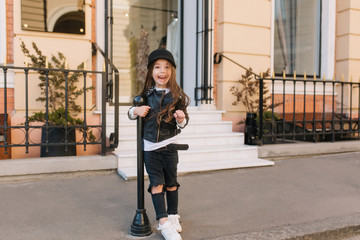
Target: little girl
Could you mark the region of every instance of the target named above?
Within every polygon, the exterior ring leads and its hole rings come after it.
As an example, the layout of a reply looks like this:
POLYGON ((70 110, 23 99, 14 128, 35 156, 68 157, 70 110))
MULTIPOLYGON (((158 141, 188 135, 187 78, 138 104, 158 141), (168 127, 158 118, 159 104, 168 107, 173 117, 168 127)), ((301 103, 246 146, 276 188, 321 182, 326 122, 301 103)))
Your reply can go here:
POLYGON ((154 207, 156 214, 156 219, 160 221, 158 228, 166 240, 181 240, 180 232, 182 228, 179 222, 178 207, 178 189, 180 185, 177 181, 177 174, 178 154, 177 150, 171 149, 169 144, 176 143, 176 135, 181 132, 179 128, 183 128, 187 125, 189 118, 186 109, 189 104, 190 100, 176 82, 175 62, 172 54, 168 51, 164 49, 157 49, 150 54, 148 60, 148 70, 144 86, 140 94, 145 101, 145 105, 131 108, 128 113, 130 119, 136 119, 137 116, 144 117, 143 129, 144 157, 144 162, 149 178, 150 184, 148 190, 151 194, 154 207), (165 192, 166 194, 166 204, 165 201, 165 192))

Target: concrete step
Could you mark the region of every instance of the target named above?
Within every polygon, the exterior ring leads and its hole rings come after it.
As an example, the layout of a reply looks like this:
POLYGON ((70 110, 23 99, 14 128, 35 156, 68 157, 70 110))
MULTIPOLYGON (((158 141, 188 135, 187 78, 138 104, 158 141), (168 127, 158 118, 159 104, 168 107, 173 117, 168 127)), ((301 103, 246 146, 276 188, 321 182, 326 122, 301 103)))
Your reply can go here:
MULTIPOLYGON (((207 147, 197 147, 191 148, 187 151, 179 151, 179 166, 178 164, 179 173, 192 172, 207 171, 219 169, 226 169, 248 167, 268 166, 272 166, 274 163, 270 161, 259 159, 257 156, 257 146, 247 146, 243 145, 241 146, 231 146, 215 147, 211 148, 207 147)), ((125 179, 131 178, 136 176, 137 161, 136 160, 136 153, 132 151, 115 152, 118 157, 118 173, 125 179)))
MULTIPOLYGON (((252 159, 258 157, 257 151, 257 147, 250 146, 246 146, 215 146, 211 148, 205 147, 191 147, 186 151, 179 151, 179 156, 182 162, 199 162, 222 161, 225 159, 232 159, 237 157, 241 158, 252 159)), ((119 151, 113 153, 119 158, 118 163, 119 166, 127 166, 136 165, 136 151, 119 151)))
MULTIPOLYGON (((182 134, 191 134, 212 133, 231 133, 232 131, 232 122, 230 121, 218 121, 216 122, 191 122, 183 129, 182 130, 182 134)), ((136 121, 132 121, 134 122, 124 123, 120 123, 119 126, 119 133, 120 137, 127 136, 131 136, 136 135, 136 121)), ((108 124, 107 124, 107 135, 109 135, 112 131, 113 133, 114 125, 108 124)))
MULTIPOLYGON (((244 145, 244 133, 232 133, 232 122, 228 121, 222 121, 222 115, 225 111, 217 111, 212 108, 196 107, 189 107, 188 110, 190 117, 190 122, 178 137, 178 142, 189 144, 190 147, 188 151, 179 151, 179 162, 178 169, 180 173, 217 170, 218 169, 226 169, 247 167, 272 166, 274 162, 258 159, 257 146, 248 146, 244 145)), ((114 153, 118 159, 118 173, 125 179, 136 177, 137 172, 136 139, 136 121, 128 119, 127 114, 129 106, 121 106, 119 116, 120 121, 119 128, 119 146, 114 153)), ((108 136, 114 127, 114 113, 110 110, 107 114, 107 134, 108 136)))
POLYGON ((242 160, 236 159, 228 159, 220 162, 215 162, 197 163, 199 162, 191 163, 180 163, 178 167, 179 169, 178 168, 179 173, 187 173, 204 171, 221 170, 225 169, 244 168, 256 167, 273 166, 274 162, 257 158, 252 158, 254 159, 240 159, 242 160))
POLYGON ((191 109, 192 108, 188 109, 188 112, 190 119, 191 122, 202 122, 211 121, 209 122, 218 121, 222 121, 222 114, 226 112, 225 111, 215 110, 205 110, 191 109))
MULTIPOLYGON (((178 166, 178 174, 182 174, 198 172, 202 172, 220 170, 242 168, 258 167, 273 166, 275 162, 256 158, 258 159, 227 159, 220 162, 214 162, 216 161, 211 162, 201 163, 196 162, 190 163, 185 163, 180 160, 178 166)), ((137 176, 137 168, 135 167, 129 166, 127 167, 118 168, 117 172, 120 176, 126 180, 138 177, 137 176)), ((146 168, 145 170, 145 176, 147 176, 146 168)))
MULTIPOLYGON (((193 122, 205 122, 210 121, 208 122, 221 121, 222 119, 222 114, 226 111, 212 110, 200 110, 196 107, 188 107, 188 112, 190 117, 190 121, 193 122)), ((121 106, 119 110, 119 122, 122 123, 126 123, 131 122, 133 121, 128 119, 127 113, 130 107, 131 106, 121 106)), ((114 113, 113 109, 109 109, 107 112, 107 122, 110 126, 114 124, 114 113)))
MULTIPOLYGON (((244 141, 244 133, 218 133, 216 134, 180 134, 178 137, 178 143, 189 144, 190 147, 196 147, 201 146, 209 148, 219 146, 226 146, 230 145, 239 146, 243 145, 244 141)), ((128 151, 135 151, 137 146, 136 142, 136 138, 135 134, 131 136, 127 136, 120 137, 119 141, 119 145, 115 152, 128 151)))
POLYGON ((116 169, 118 164, 118 159, 114 154, 109 154, 105 156, 96 155, 86 156, 78 156, 56 157, 36 158, 20 159, 0 160, 0 177, 7 176, 31 175, 40 174, 62 173, 71 172, 91 171, 106 170, 116 169))

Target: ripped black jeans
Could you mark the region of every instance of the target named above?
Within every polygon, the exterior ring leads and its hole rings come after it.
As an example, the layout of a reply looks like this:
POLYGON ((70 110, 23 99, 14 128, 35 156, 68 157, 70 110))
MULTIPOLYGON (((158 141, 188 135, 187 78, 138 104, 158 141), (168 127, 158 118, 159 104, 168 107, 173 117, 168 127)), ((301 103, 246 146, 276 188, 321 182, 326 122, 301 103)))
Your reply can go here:
POLYGON ((152 198, 157 220, 161 218, 166 217, 170 214, 177 214, 178 202, 178 189, 175 191, 167 193, 167 205, 168 209, 166 211, 164 194, 165 194, 166 187, 175 187, 179 188, 179 184, 177 181, 177 174, 178 154, 177 150, 170 150, 166 150, 152 151, 144 151, 144 161, 147 173, 148 173, 150 183, 148 188, 148 192, 151 193, 151 188, 154 186, 164 185, 163 193, 152 194, 152 198))

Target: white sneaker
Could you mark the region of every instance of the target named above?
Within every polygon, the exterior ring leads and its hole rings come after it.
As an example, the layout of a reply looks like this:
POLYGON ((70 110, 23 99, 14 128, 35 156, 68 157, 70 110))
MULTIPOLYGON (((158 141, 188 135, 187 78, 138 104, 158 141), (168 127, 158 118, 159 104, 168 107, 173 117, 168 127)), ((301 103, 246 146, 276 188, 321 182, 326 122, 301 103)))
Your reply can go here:
POLYGON ((182 228, 179 221, 180 217, 178 214, 169 214, 168 219, 171 223, 173 227, 174 227, 176 231, 180 233, 181 231, 182 233, 182 228))
POLYGON ((170 221, 168 221, 163 224, 159 224, 158 228, 157 228, 159 231, 160 229, 162 234, 165 239, 166 240, 182 240, 182 239, 179 233, 175 230, 170 221))

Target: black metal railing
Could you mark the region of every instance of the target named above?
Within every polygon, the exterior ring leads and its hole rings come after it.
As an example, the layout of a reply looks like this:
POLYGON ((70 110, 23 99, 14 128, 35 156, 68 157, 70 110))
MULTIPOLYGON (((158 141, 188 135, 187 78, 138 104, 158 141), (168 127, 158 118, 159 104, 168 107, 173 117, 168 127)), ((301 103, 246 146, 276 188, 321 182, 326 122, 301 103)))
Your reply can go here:
MULTIPOLYGON (((110 134, 109 139, 110 147, 111 151, 118 147, 119 137, 119 90, 120 86, 119 85, 119 71, 113 63, 106 57, 106 53, 94 42, 92 44, 93 48, 100 52, 107 64, 105 70, 106 77, 103 81, 103 86, 106 90, 105 98, 102 101, 105 108, 106 102, 113 104, 114 108, 114 132, 110 134), (109 73, 108 66, 110 66, 110 71, 109 73)), ((106 119, 103 119, 103 122, 106 122, 106 119)))
MULTIPOLYGON (((106 72, 79 70, 42 68, 28 67, 0 66, 0 70, 3 77, 3 86, 0 86, 4 90, 3 108, 4 122, 0 126, 0 134, 3 134, 3 143, 0 147, 4 149, 5 155, 11 147, 25 147, 25 152, 29 154, 29 148, 34 147, 41 147, 48 151, 48 148, 54 146, 65 146, 65 152, 71 146, 82 145, 85 152, 88 145, 101 145, 101 154, 105 155, 107 151, 112 149, 117 146, 117 138, 110 142, 110 146, 107 146, 106 135, 106 102, 109 98, 105 80, 106 72), (64 109, 64 118, 67 124, 71 119, 71 108, 68 103, 68 78, 72 74, 76 73, 82 75, 82 81, 79 81, 78 85, 84 91, 82 100, 78 99, 83 110, 76 117, 81 118, 82 121, 71 124, 59 125, 55 125, 51 123, 50 115, 53 110, 50 109, 49 88, 49 72, 55 72, 58 74, 63 74, 65 82, 64 89, 65 102, 63 103, 64 109), (86 89, 92 85, 92 77, 101 75, 103 85, 102 88, 102 109, 101 107, 102 120, 100 124, 89 124, 89 101, 87 98, 86 89), (9 101, 7 96, 8 88, 8 71, 15 71, 17 84, 16 85, 18 90, 23 89, 24 93, 23 98, 20 99, 20 94, 15 95, 16 101, 20 104, 23 100, 24 109, 17 109, 17 117, 24 120, 18 124, 9 124, 9 101), (41 72, 45 78, 45 99, 44 97, 45 108, 43 109, 45 116, 44 122, 35 124, 30 120, 33 113, 37 111, 33 106, 29 107, 29 103, 40 96, 34 89, 28 86, 33 86, 38 84, 37 80, 41 72), (60 128, 65 129, 65 136, 63 140, 59 142, 53 142, 48 133, 60 128), (77 131, 77 140, 69 141, 67 136, 77 131), (8 137, 10 130, 12 133, 12 140, 8 141, 8 137), (38 136, 41 130, 43 132, 42 140, 38 136), (14 139, 15 134, 17 136, 15 141, 14 139)), ((117 88, 118 91, 118 81, 117 88)))
POLYGON ((313 142, 324 141, 336 141, 360 139, 360 82, 347 81, 331 79, 307 78, 306 74, 300 77, 295 76, 289 77, 284 75, 281 77, 264 77, 260 74, 256 74, 249 69, 220 53, 214 54, 214 63, 219 64, 224 58, 232 62, 243 69, 254 75, 255 79, 259 82, 259 106, 257 114, 258 119, 254 125, 256 128, 248 132, 251 133, 250 139, 254 139, 254 143, 260 144, 281 143, 299 141, 309 141, 313 142), (271 90, 264 94, 265 87, 271 90), (269 98, 271 102, 266 102, 269 98))
POLYGON ((198 103, 205 104, 210 104, 214 99, 212 95, 212 92, 213 88, 211 85, 205 86, 203 85, 199 87, 195 87, 195 95, 196 105, 198 105, 198 103))
MULTIPOLYGON (((262 96, 263 86, 267 83, 271 88, 271 99, 272 105, 279 104, 279 107, 272 108, 267 119, 263 118, 262 125, 259 125, 259 143, 275 143, 297 141, 310 141, 314 142, 323 141, 335 141, 360 139, 360 119, 359 115, 360 109, 360 96, 359 91, 360 83, 358 82, 330 79, 331 80, 313 78, 309 80, 305 75, 300 78, 295 76, 291 78, 285 76, 281 77, 261 78, 257 78, 260 82, 260 100, 265 98, 262 96)), ((259 112, 259 117, 264 116, 263 105, 260 101, 259 112)))
POLYGON ((196 24, 196 79, 194 92, 195 102, 196 107, 199 103, 204 104, 210 104, 214 100, 213 95, 212 70, 213 72, 212 65, 212 39, 211 34, 213 30, 212 21, 212 11, 208 11, 212 5, 212 0, 203 0, 201 8, 197 0, 196 11, 197 11, 196 24), (199 29, 199 10, 202 9, 201 20, 201 29, 199 29), (201 42, 201 49, 198 48, 201 42))

